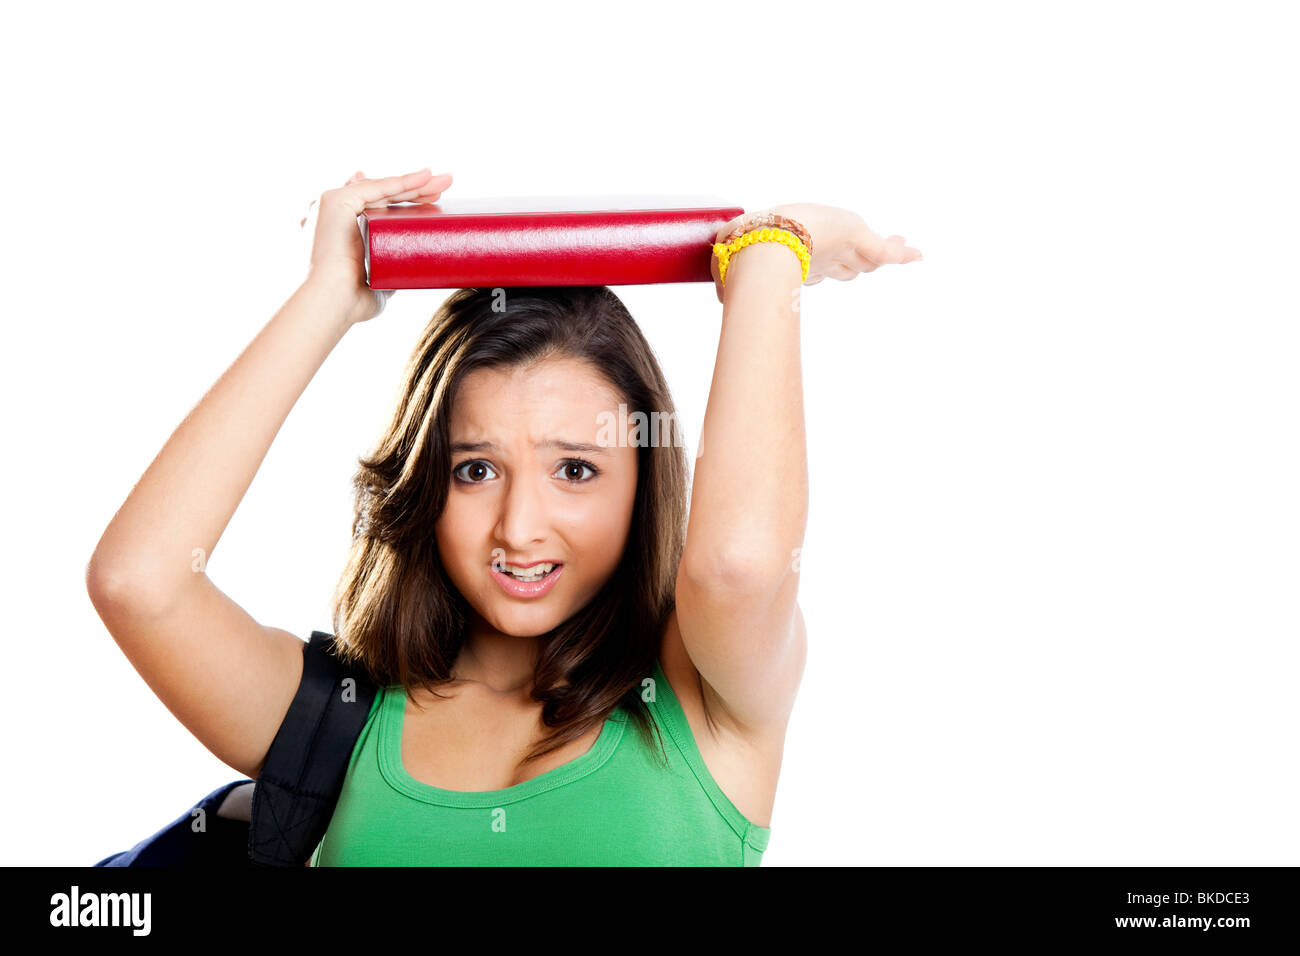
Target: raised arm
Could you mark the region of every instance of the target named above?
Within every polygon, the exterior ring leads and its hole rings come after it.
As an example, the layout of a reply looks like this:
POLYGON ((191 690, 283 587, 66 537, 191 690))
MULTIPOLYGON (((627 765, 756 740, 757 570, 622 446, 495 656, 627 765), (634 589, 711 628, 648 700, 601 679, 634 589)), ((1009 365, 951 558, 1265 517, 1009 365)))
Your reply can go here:
MULTIPOLYGON (((806 652, 806 635, 797 601, 799 558, 808 514, 808 483, 800 352, 801 262, 790 248, 775 242, 757 242, 732 253, 719 295, 723 305, 722 329, 693 478, 687 538, 676 584, 678 622, 686 650, 723 714, 737 731, 756 737, 784 731, 802 674, 806 652)), ((829 276, 844 281, 886 262, 909 262, 921 257, 897 236, 881 239, 850 211, 813 204, 793 204, 769 210, 802 223, 810 231, 814 250, 807 285, 829 276)), ((739 222, 740 218, 720 229, 719 242, 739 222)))
POLYGON ((105 530, 86 569, 87 591, 104 624, 138 672, 167 707, 213 754, 238 771, 255 778, 295 693, 301 676, 303 641, 290 632, 259 624, 210 580, 205 566, 294 403, 350 326, 381 312, 385 298, 366 287, 356 216, 367 203, 427 197, 434 187, 445 188, 446 179, 420 174, 377 180, 354 179, 322 196, 309 275, 173 433, 105 530))

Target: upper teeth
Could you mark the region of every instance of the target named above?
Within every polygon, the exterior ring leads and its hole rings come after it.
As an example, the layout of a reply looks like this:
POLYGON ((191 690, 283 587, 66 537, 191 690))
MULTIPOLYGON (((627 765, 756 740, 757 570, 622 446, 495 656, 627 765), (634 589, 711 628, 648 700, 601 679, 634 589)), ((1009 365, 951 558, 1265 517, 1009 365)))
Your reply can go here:
POLYGON ((520 576, 540 576, 552 570, 555 565, 548 563, 538 564, 526 569, 521 568, 503 563, 498 563, 498 567, 502 570, 520 576))

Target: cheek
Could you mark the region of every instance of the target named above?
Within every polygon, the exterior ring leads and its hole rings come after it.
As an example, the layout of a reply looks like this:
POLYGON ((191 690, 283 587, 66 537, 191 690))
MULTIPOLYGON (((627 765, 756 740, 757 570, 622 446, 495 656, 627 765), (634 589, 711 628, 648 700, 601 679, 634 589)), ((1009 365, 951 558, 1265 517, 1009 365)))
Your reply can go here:
POLYGON ((605 508, 593 514, 587 525, 589 537, 595 547, 602 551, 616 551, 621 550, 626 522, 625 516, 617 509, 605 508))
POLYGON ((465 508, 454 502, 454 498, 450 498, 435 526, 435 539, 444 565, 449 571, 467 558, 465 544, 470 541, 470 516, 465 508))
POLYGON ((621 557, 628 538, 632 505, 630 501, 625 502, 621 494, 615 497, 602 497, 598 502, 594 499, 575 511, 572 522, 566 524, 566 535, 571 542, 579 543, 580 549, 594 566, 613 567, 621 557))

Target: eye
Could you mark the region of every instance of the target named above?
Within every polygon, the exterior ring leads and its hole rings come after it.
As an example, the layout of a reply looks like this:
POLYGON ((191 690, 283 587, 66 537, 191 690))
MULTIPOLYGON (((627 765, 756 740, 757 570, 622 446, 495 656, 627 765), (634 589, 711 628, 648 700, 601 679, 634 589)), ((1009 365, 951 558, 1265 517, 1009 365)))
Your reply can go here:
POLYGON ((462 469, 469 468, 473 469, 477 475, 480 469, 491 472, 491 468, 487 463, 480 460, 472 460, 459 464, 453 471, 453 477, 458 481, 462 483, 483 483, 477 478, 469 478, 461 477, 460 473, 462 469))
POLYGON ((566 480, 573 484, 585 483, 591 480, 599 474, 599 470, 591 463, 582 459, 570 459, 562 464, 559 470, 565 473, 566 480), (575 469, 581 469, 586 468, 592 472, 591 476, 584 478, 569 478, 569 471, 575 469))

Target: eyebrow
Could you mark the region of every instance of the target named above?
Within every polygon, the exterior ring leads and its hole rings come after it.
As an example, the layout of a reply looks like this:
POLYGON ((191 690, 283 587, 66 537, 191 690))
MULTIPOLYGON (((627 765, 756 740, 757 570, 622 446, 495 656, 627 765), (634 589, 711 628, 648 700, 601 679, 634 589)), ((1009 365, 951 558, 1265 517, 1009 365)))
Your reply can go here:
MULTIPOLYGON (((569 452, 580 452, 598 455, 609 455, 611 450, 605 447, 588 443, 579 443, 553 438, 538 442, 534 446, 537 450, 551 448, 569 452)), ((500 454, 501 450, 497 445, 489 441, 468 442, 461 441, 451 443, 451 453, 487 451, 500 454)))

